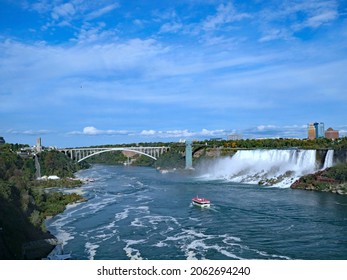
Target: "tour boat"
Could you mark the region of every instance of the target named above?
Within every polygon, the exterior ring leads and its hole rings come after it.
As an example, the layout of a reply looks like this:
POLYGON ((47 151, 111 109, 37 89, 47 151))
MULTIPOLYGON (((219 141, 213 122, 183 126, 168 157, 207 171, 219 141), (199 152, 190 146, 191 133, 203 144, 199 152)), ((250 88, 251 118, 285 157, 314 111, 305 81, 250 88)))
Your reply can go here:
POLYGON ((210 207, 210 201, 204 198, 203 198, 196 197, 192 199, 192 204, 200 207, 210 207))

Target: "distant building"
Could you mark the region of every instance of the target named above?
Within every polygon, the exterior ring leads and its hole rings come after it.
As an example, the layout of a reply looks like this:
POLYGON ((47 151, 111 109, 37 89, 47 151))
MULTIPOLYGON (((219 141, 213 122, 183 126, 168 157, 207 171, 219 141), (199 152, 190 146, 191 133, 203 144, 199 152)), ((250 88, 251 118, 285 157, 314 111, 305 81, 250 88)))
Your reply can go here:
POLYGON ((311 140, 316 138, 316 130, 314 124, 310 123, 309 125, 308 123, 308 139, 310 139, 311 140))
POLYGON ((232 134, 228 136, 228 140, 241 140, 242 139, 242 135, 241 134, 237 134, 235 133, 233 134, 232 134))
POLYGON ((325 132, 325 137, 329 139, 335 139, 339 138, 339 131, 335 130, 330 127, 331 128, 328 128, 325 132))
POLYGON ((5 142, 4 138, 0 136, 0 145, 5 144, 5 142))
POLYGON ((42 149, 41 138, 39 137, 38 139, 37 137, 35 149, 37 153, 38 151, 38 153, 42 151, 42 149))
POLYGON ((318 138, 323 138, 325 137, 324 130, 324 123, 320 122, 322 123, 320 123, 317 122, 313 124, 315 128, 315 133, 316 133, 315 137, 318 138))

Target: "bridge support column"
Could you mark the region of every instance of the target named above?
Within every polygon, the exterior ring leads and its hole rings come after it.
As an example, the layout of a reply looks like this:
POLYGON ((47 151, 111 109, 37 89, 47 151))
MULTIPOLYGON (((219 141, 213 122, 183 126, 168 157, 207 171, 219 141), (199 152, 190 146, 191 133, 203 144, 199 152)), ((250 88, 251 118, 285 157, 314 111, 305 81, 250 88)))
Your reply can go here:
POLYGON ((186 142, 185 157, 186 162, 185 169, 191 169, 193 168, 192 157, 192 142, 187 140, 186 142))

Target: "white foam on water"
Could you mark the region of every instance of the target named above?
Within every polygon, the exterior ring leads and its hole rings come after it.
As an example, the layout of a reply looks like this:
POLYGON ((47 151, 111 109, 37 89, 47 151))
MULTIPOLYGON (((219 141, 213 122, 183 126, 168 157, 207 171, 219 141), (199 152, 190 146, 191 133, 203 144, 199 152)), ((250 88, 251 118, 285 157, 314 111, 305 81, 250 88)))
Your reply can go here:
POLYGON ((181 229, 183 230, 173 236, 169 236, 164 240, 160 241, 155 245, 160 246, 171 246, 168 244, 173 243, 180 248, 186 257, 186 259, 206 259, 208 255, 218 253, 227 258, 240 260, 245 259, 238 254, 240 253, 253 256, 254 259, 290 259, 287 257, 274 254, 270 254, 260 250, 250 248, 246 245, 243 242, 240 238, 232 236, 229 234, 209 234, 193 229, 181 229))
POLYGON ((118 221, 125 219, 129 216, 129 208, 128 208, 123 211, 115 214, 115 220, 118 221))
POLYGON ((112 238, 116 235, 118 234, 118 230, 117 230, 115 225, 111 226, 112 225, 107 225, 99 228, 88 230, 84 235, 85 237, 90 239, 93 240, 99 240, 99 242, 103 242, 108 240, 112 238))
POLYGON ((286 256, 279 255, 273 254, 269 254, 265 252, 254 249, 250 249, 250 250, 255 252, 257 254, 264 257, 274 259, 278 259, 289 260, 292 259, 286 256))
POLYGON ((144 243, 147 241, 143 239, 139 240, 123 240, 126 244, 126 245, 123 249, 125 252, 127 256, 130 260, 142 260, 141 254, 139 250, 132 247, 131 246, 138 244, 144 243))
POLYGON ((145 227, 144 223, 141 221, 141 218, 135 218, 134 221, 131 222, 131 226, 138 227, 145 227))
POLYGON ((169 223, 173 223, 177 225, 181 225, 180 224, 177 220, 177 219, 171 216, 151 215, 153 216, 145 216, 144 219, 147 219, 150 224, 155 225, 156 225, 163 222, 168 224, 169 223))
POLYGON ((74 202, 76 203, 71 203, 66 206, 66 210, 74 208, 78 206, 83 203, 85 202, 74 202))
POLYGON ((197 259, 195 252, 193 250, 189 251, 189 250, 185 252, 186 259, 189 260, 198 260, 198 257, 197 259))
MULTIPOLYGON (((130 214, 130 212, 135 212, 135 214, 146 215, 147 215, 150 213, 149 208, 148 206, 142 206, 144 205, 136 207, 131 207, 129 206, 126 208, 121 212, 116 214, 115 217, 117 221, 119 221, 128 218, 130 214)), ((144 227, 144 223, 142 221, 143 217, 139 218, 137 217, 131 222, 131 226, 138 227, 144 227)))
POLYGON ((140 181, 136 181, 135 184, 135 186, 138 186, 142 187, 147 186, 145 184, 140 181))
POLYGON ((152 200, 151 199, 149 196, 141 195, 139 195, 137 196, 135 201, 138 202, 147 201, 147 203, 152 200))
POLYGON ((108 240, 114 236, 114 234, 108 233, 110 234, 103 233, 101 234, 93 236, 96 238, 94 239, 101 239, 101 241, 105 241, 108 240))
POLYGON ((76 233, 73 228, 68 226, 71 220, 71 212, 66 215, 61 214, 57 215, 54 219, 56 219, 51 223, 49 227, 51 227, 55 228, 57 232, 53 233, 59 241, 60 242, 64 245, 66 245, 68 241, 73 239, 76 237, 74 237, 76 233))
POLYGON ((187 258, 188 259, 192 257, 197 258, 198 255, 201 255, 201 259, 207 258, 205 253, 215 251, 229 258, 236 259, 244 259, 231 252, 232 248, 229 243, 227 247, 219 245, 220 240, 226 238, 230 240, 240 240, 239 238, 235 238, 231 236, 227 235, 209 235, 190 229, 192 230, 183 230, 182 233, 185 238, 185 243, 181 247, 187 258), (209 246, 208 243, 212 243, 209 246))
POLYGON ((157 242, 154 246, 157 247, 168 247, 169 245, 162 241, 157 242))
POLYGON ((233 242, 241 242, 242 240, 240 238, 227 235, 228 234, 223 234, 225 235, 219 235, 219 237, 223 237, 223 239, 224 237, 223 242, 228 244, 230 245, 234 245, 237 244, 233 242))
POLYGON ((63 230, 62 231, 61 227, 55 235, 56 237, 59 241, 60 242, 64 245, 66 245, 67 244, 69 240, 73 240, 75 238, 74 236, 75 232, 73 233, 71 233, 67 231, 63 230))
POLYGON ((86 250, 89 257, 88 258, 88 259, 93 260, 96 254, 97 250, 98 247, 99 249, 99 245, 95 244, 93 244, 90 242, 86 242, 85 245, 85 250, 86 250))
POLYGON ((102 200, 94 201, 90 201, 79 209, 84 210, 84 216, 90 214, 95 214, 95 213, 100 211, 107 206, 116 202, 117 200, 118 195, 114 195, 108 194, 108 196, 107 197, 103 197, 102 200), (87 210, 89 209, 90 211, 87 210))

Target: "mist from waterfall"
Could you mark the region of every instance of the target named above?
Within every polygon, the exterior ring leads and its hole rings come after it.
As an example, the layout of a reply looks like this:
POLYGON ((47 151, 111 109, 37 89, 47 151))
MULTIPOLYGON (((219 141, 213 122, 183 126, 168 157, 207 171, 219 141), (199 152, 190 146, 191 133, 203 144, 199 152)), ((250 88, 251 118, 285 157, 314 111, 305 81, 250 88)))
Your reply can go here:
MULTIPOLYGON (((211 162, 204 163, 198 166, 197 170, 201 178, 209 180, 225 180, 235 182, 251 184, 258 184, 269 185, 277 187, 288 187, 301 176, 318 171, 320 167, 316 160, 316 150, 302 150, 298 149, 278 150, 273 149, 271 150, 238 150, 234 156, 225 158, 220 158, 211 162)), ((325 160, 329 161, 323 164, 332 165, 332 160, 333 154, 329 150, 325 160)))

